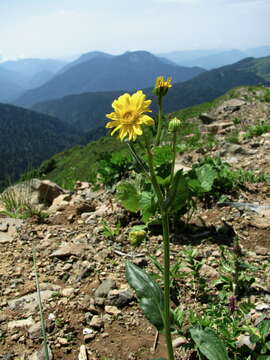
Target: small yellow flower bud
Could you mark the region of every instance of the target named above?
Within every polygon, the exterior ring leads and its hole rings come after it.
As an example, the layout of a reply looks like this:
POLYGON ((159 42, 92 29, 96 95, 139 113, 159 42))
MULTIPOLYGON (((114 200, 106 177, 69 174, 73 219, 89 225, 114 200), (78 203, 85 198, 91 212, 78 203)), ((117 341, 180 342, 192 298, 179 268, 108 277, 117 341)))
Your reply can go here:
POLYGON ((166 81, 165 78, 163 76, 159 76, 158 78, 157 76, 155 88, 153 89, 153 93, 157 96, 164 96, 167 94, 168 90, 168 89, 172 87, 171 80, 173 80, 169 77, 166 81))
POLYGON ((175 117, 176 118, 171 119, 169 122, 168 131, 170 132, 174 132, 178 131, 179 127, 180 129, 181 124, 181 120, 179 120, 179 119, 175 117))

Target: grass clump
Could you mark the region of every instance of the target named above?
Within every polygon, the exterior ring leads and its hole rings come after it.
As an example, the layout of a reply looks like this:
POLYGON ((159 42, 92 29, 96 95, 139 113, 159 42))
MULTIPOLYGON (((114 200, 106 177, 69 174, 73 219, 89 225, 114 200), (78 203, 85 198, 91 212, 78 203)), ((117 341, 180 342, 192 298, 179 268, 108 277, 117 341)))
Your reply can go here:
POLYGON ((30 180, 15 186, 11 186, 6 189, 0 196, 0 202, 3 206, 5 210, 1 211, 0 213, 9 217, 16 218, 24 219, 36 216, 41 223, 48 217, 48 214, 42 211, 37 207, 32 204, 31 199, 31 180, 30 180))
POLYGON ((245 135, 245 138, 249 139, 256 136, 259 136, 270 131, 270 124, 269 122, 261 121, 260 123, 255 125, 251 126, 248 127, 245 135))

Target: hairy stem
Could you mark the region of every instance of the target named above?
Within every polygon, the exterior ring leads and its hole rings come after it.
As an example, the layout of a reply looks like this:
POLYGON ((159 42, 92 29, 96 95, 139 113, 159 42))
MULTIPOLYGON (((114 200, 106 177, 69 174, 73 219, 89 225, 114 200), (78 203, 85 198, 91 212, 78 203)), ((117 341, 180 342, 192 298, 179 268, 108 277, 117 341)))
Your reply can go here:
POLYGON ((176 156, 176 143, 177 135, 176 130, 174 133, 173 131, 172 148, 172 156, 173 154, 171 169, 170 182, 170 186, 171 186, 173 181, 174 175, 175 164, 176 156))
POLYGON ((162 116, 163 112, 162 105, 162 95, 159 95, 158 98, 159 111, 158 112, 158 122, 157 133, 155 143, 156 146, 159 146, 160 144, 161 135, 162 125, 162 116))

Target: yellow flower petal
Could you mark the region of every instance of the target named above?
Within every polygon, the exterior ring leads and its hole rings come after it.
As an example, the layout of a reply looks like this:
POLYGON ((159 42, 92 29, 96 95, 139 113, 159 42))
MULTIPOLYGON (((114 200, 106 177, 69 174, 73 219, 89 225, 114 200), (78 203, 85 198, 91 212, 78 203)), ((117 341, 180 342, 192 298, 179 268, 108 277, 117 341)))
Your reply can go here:
POLYGON ((131 142, 131 140, 135 141, 138 136, 142 135, 143 131, 142 130, 141 125, 153 125, 154 121, 151 117, 145 114, 145 112, 152 112, 149 108, 152 100, 146 100, 146 95, 140 90, 135 93, 131 95, 127 93, 122 95, 117 99, 113 101, 112 106, 115 111, 109 114, 106 114, 106 117, 113 121, 111 121, 106 124, 106 128, 113 128, 111 135, 112 135, 119 130, 118 139, 122 140, 127 137, 131 142))

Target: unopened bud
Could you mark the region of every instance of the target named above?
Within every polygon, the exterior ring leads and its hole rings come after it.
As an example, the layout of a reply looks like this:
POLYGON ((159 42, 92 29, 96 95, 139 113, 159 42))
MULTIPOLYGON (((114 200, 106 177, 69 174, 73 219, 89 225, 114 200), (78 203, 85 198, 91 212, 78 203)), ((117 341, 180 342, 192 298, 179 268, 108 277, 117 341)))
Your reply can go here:
POLYGON ((178 131, 179 127, 180 129, 181 124, 181 120, 179 120, 179 119, 175 117, 176 118, 171 119, 169 122, 168 131, 170 132, 174 132, 178 131))
POLYGON ((157 76, 155 88, 153 89, 153 93, 157 96, 164 96, 167 94, 168 90, 168 89, 172 87, 171 80, 172 80, 170 77, 166 80, 163 76, 159 76, 158 78, 157 76))

